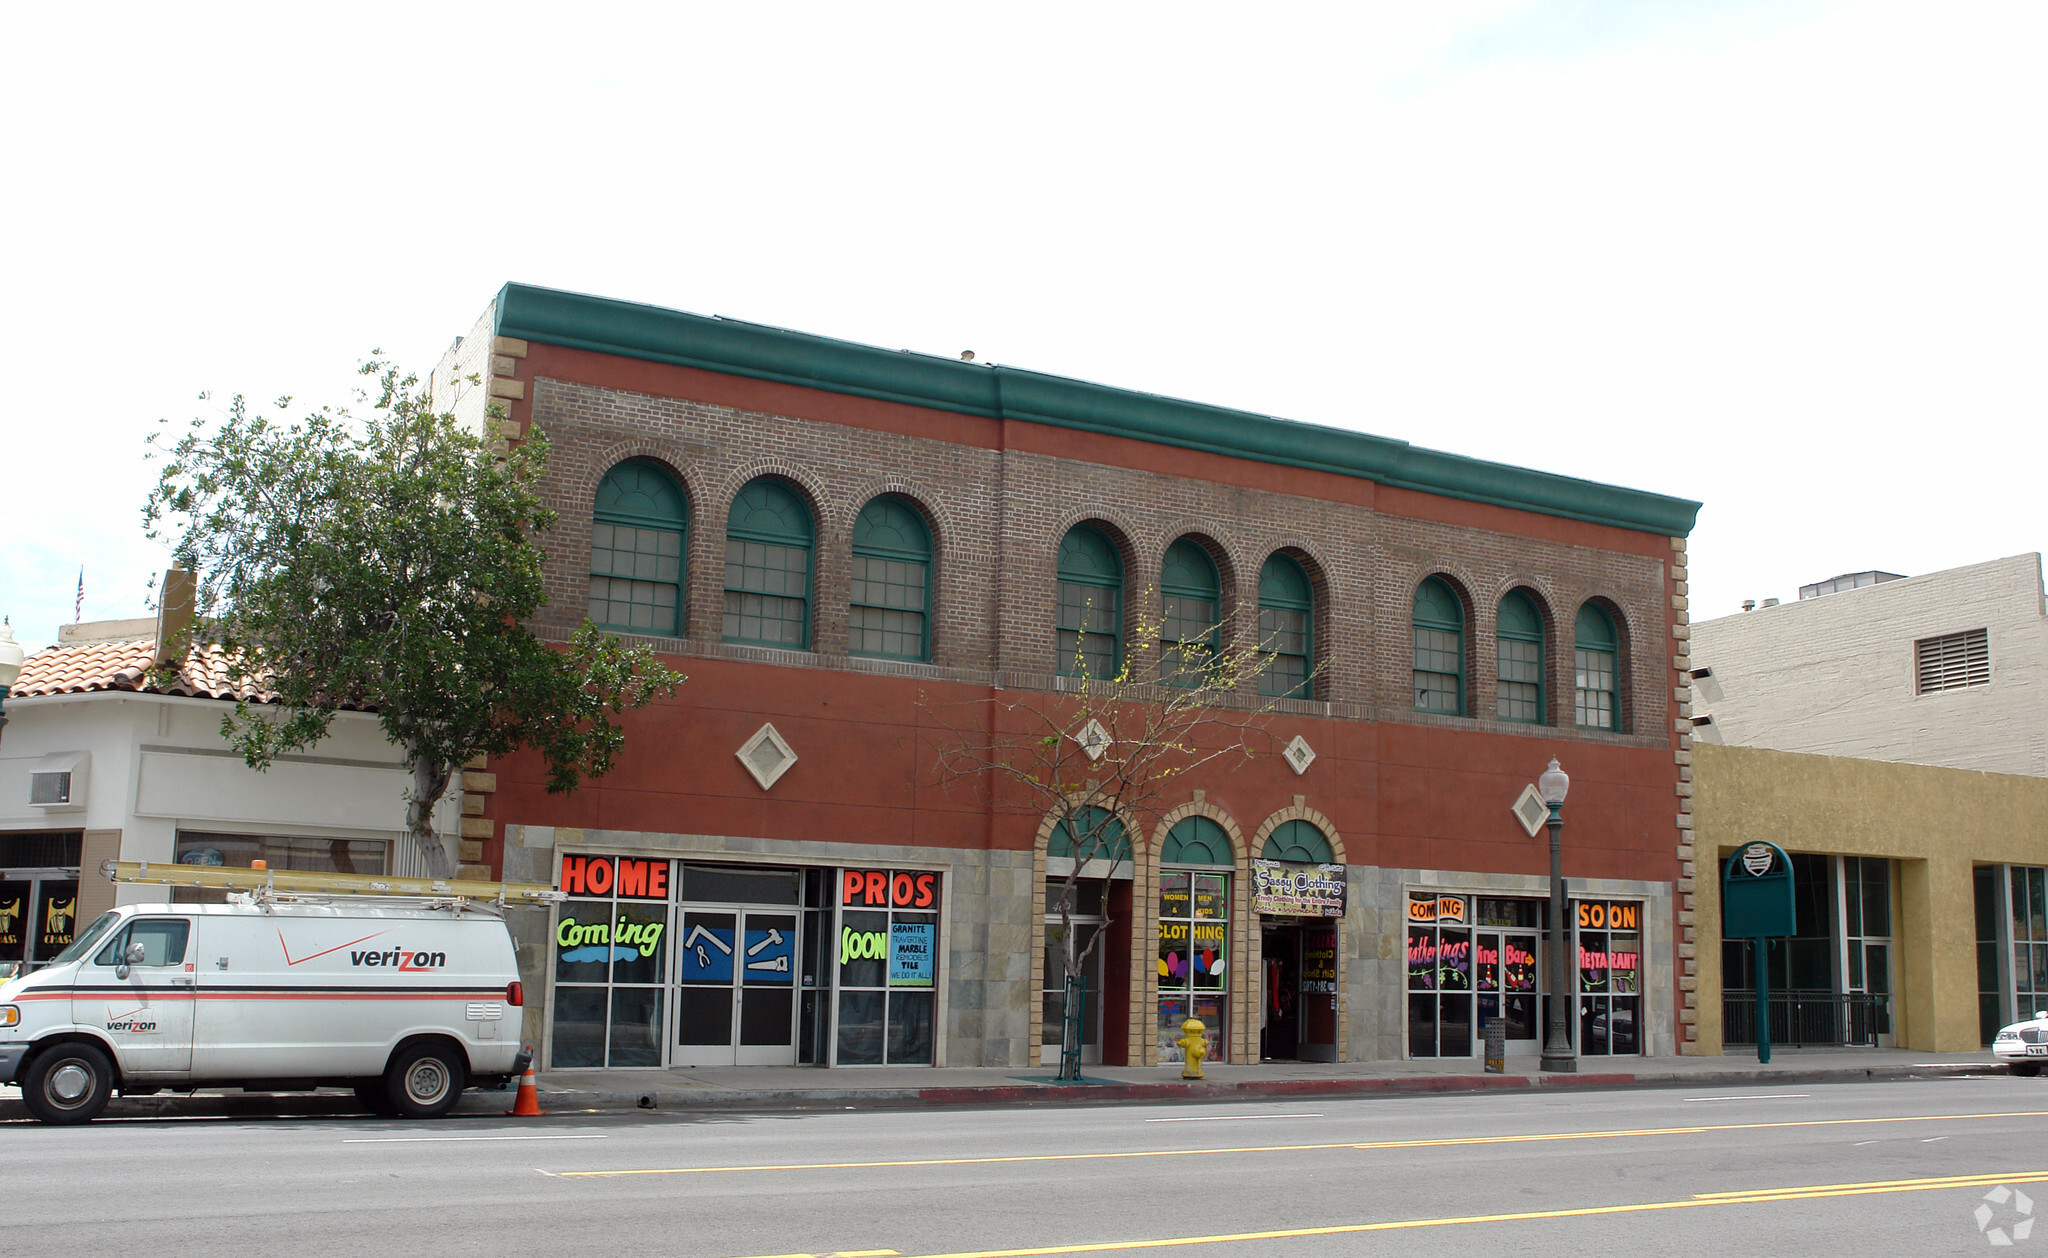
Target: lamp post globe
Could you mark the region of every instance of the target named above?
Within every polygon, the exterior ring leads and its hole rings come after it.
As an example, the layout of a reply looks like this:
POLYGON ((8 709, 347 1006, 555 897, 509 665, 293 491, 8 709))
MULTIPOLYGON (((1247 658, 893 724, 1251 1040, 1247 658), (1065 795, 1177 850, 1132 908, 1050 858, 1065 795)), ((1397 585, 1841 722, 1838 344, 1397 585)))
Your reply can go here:
POLYGON ((1576 993, 1571 984, 1568 956, 1570 934, 1566 918, 1566 900, 1561 857, 1562 808, 1571 782, 1555 757, 1538 779, 1537 790, 1550 810, 1548 820, 1551 872, 1551 900, 1549 942, 1549 977, 1550 1001, 1546 1036, 1540 1060, 1541 1072, 1576 1072, 1577 1059, 1569 1038, 1566 1019, 1569 1011, 1576 1006, 1576 993))

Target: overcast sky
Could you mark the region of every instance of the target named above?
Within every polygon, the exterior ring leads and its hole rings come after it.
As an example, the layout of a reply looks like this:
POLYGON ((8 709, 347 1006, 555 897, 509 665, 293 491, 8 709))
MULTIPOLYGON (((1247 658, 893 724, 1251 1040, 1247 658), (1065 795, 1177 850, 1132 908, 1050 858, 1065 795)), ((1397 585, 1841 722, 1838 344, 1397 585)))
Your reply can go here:
POLYGON ((982 359, 1401 438, 1424 446, 1702 500, 1691 549, 1694 616, 1707 618, 1848 570, 1928 571, 2042 548, 2043 346, 2048 343, 2047 5, 1559 2, 1273 6, 940 5, 376 6, 16 6, 7 14, 0 322, 13 363, 1 410, 0 607, 31 650, 71 619, 82 565, 85 620, 145 615, 146 581, 168 556, 141 536, 145 437, 159 418, 214 413, 231 393, 344 402, 356 359, 376 346, 425 371, 508 279, 753 320, 858 341, 982 359))

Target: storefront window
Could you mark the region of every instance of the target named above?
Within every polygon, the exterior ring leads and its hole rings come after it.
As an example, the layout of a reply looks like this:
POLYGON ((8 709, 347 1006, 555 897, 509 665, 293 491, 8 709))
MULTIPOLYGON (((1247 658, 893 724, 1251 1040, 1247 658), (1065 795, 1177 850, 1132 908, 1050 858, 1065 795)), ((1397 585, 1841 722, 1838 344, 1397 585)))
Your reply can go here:
POLYGON ((2009 867, 2011 915, 2010 931, 2015 1018, 2024 1018, 2041 1009, 2048 1008, 2048 867, 2009 867))
POLYGON ((563 857, 561 887, 575 896, 557 907, 554 941, 553 1029, 550 1062, 555 1069, 661 1066, 667 972, 671 862, 661 859, 575 855, 563 857))
POLYGON ((1167 870, 1161 873, 1158 924, 1158 1030, 1162 1061, 1182 1061, 1182 1052, 1176 1043, 1182 1036, 1182 1024, 1191 1017, 1204 1023, 1210 1062, 1227 1061, 1227 1013, 1230 874, 1167 870))
POLYGON ((928 871, 840 870, 836 1065, 929 1064, 934 1061, 940 875, 928 871))
POLYGON ((1410 1057, 1461 1057, 1474 1055, 1481 1046, 1488 1021, 1502 1019, 1509 1054, 1535 1052, 1538 1032, 1538 947, 1545 906, 1539 900, 1415 891, 1409 895, 1406 970, 1410 1057))
POLYGON ((1583 1056, 1640 1054, 1641 958, 1641 904, 1632 902, 1581 902, 1576 902, 1579 1005, 1578 1050, 1583 1056))

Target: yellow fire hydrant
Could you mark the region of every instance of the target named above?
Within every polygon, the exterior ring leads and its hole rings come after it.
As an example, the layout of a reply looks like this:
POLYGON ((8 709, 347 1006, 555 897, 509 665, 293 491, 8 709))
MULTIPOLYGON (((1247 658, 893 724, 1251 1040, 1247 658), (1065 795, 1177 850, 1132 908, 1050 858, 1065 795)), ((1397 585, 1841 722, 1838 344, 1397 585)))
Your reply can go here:
POLYGON ((1176 1042, 1184 1053, 1183 1079, 1203 1079, 1202 1063, 1207 1054, 1206 1028, 1202 1020, 1190 1018, 1182 1023, 1182 1037, 1176 1042))

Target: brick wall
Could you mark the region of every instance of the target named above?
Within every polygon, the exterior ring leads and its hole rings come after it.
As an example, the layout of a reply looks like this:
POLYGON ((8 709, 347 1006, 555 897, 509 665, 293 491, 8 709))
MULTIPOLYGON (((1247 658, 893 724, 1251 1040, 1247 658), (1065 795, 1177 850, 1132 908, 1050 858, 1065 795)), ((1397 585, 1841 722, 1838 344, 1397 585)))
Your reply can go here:
POLYGON ((672 470, 690 502, 684 636, 692 652, 720 649, 725 515, 736 492, 756 475, 780 476, 808 501, 815 517, 813 655, 836 658, 846 652, 850 532, 859 510, 878 493, 895 493, 919 505, 931 527, 937 554, 932 615, 933 664, 943 668, 1040 676, 1055 672, 1055 561, 1060 538, 1076 523, 1093 523, 1116 543, 1126 562, 1126 616, 1158 615, 1158 568, 1170 543, 1191 536, 1212 555, 1224 582, 1224 606, 1255 628, 1259 571, 1276 550, 1297 558, 1318 589, 1319 699, 1371 719, 1494 725, 1493 614, 1511 588, 1528 591, 1551 624, 1546 672, 1549 724, 1571 726, 1571 628, 1580 603, 1596 599, 1611 610, 1623 637, 1620 737, 1664 738, 1671 709, 1670 671, 1665 665, 1667 565, 1648 555, 1386 513, 1359 502, 1295 495, 1021 450, 920 437, 541 378, 532 383, 532 416, 554 447, 544 495, 561 520, 548 539, 547 579, 555 601, 538 619, 545 631, 564 636, 580 623, 587 600, 591 503, 602 476, 622 459, 648 458, 672 470), (1446 578, 1468 601, 1468 719, 1418 717, 1409 701, 1409 625, 1414 587, 1431 574, 1446 578))

